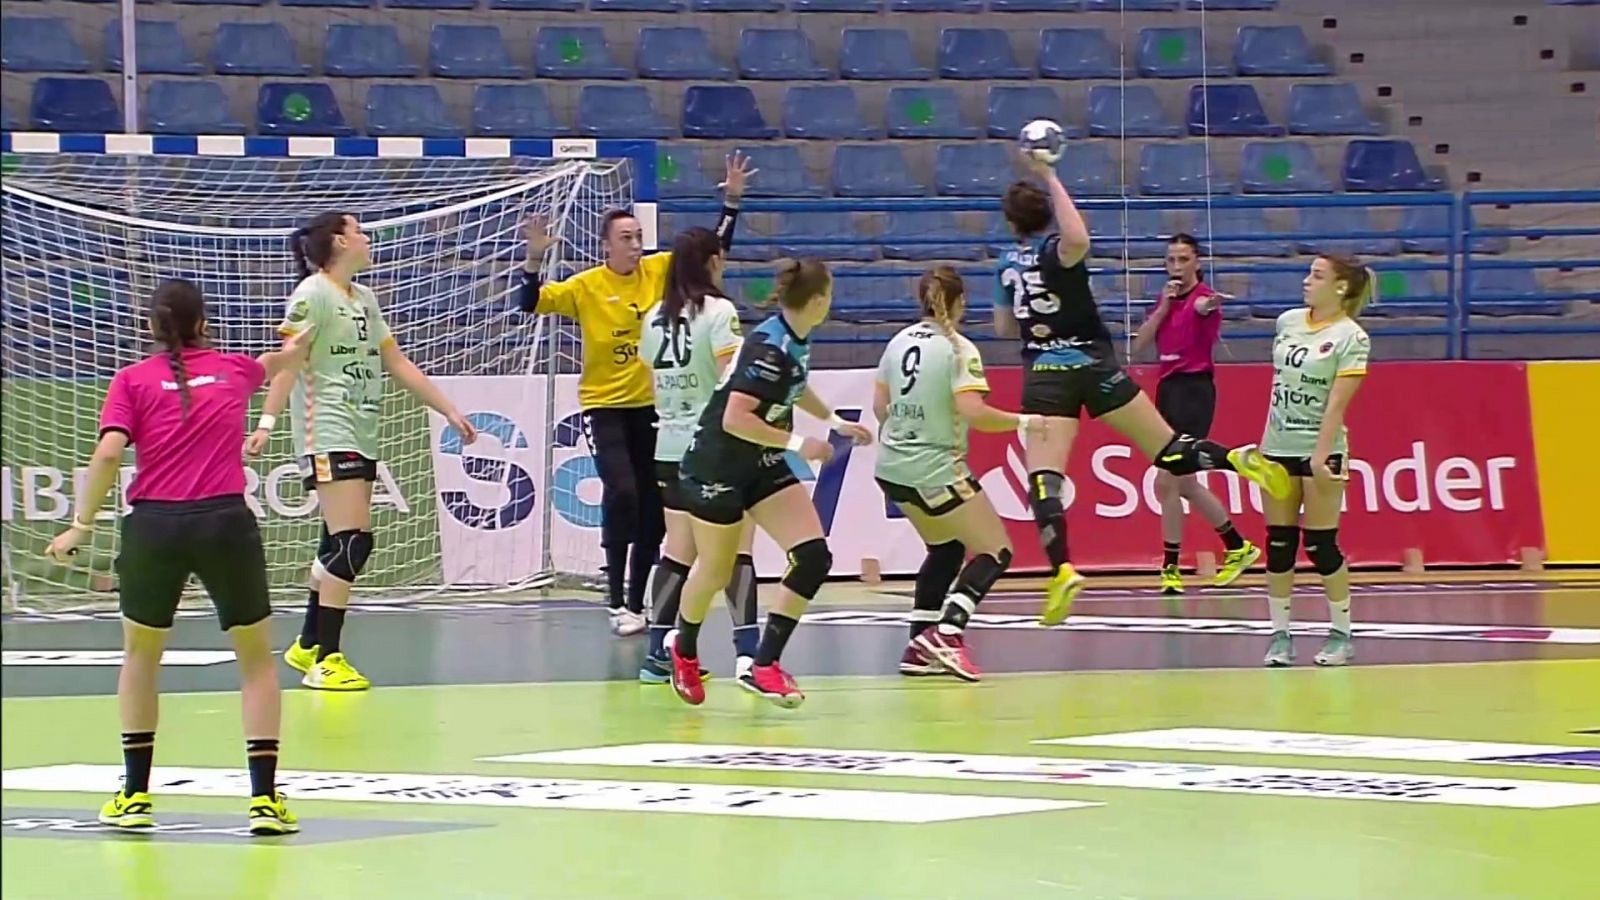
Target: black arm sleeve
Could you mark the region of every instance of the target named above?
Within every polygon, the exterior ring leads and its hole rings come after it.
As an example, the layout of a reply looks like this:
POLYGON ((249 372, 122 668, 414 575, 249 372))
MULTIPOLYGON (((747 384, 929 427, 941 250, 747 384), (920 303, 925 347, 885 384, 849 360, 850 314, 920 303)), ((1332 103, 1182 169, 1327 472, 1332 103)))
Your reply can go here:
POLYGON ((541 288, 540 274, 537 270, 531 271, 522 269, 522 281, 518 291, 517 299, 519 308, 522 312, 535 312, 541 288))
POLYGON ((724 254, 732 248, 735 229, 739 211, 737 207, 725 205, 721 211, 719 219, 714 231, 718 235, 724 254))
POLYGON ((732 392, 747 394, 767 403, 779 403, 787 397, 793 377, 791 360, 780 347, 752 339, 746 342, 735 364, 736 368, 729 381, 728 389, 732 392))

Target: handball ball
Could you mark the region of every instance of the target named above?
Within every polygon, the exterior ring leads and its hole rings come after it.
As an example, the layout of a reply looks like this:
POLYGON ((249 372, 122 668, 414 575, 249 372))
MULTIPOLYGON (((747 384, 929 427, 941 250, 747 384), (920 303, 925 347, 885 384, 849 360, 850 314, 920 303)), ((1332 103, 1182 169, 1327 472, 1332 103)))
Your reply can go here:
POLYGON ((1045 119, 1037 119, 1028 123, 1023 127, 1019 136, 1019 141, 1023 151, 1036 159, 1049 164, 1055 164, 1062 156, 1065 142, 1065 137, 1062 129, 1056 122, 1045 119))

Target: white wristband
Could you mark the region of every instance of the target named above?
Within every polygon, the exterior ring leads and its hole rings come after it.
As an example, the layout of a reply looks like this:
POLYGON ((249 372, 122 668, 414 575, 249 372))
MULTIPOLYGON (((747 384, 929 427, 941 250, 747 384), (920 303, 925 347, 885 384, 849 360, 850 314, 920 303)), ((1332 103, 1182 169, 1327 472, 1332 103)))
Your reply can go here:
POLYGON ((75 514, 72 520, 71 527, 87 534, 92 534, 95 530, 94 524, 82 522, 75 514))
POLYGON ((791 434, 785 449, 798 453, 801 449, 805 439, 801 436, 797 434, 791 434))
POLYGON ((850 424, 835 412, 829 414, 828 422, 831 429, 836 431, 842 429, 850 424))
POLYGON ((276 420, 275 416, 268 414, 264 414, 259 418, 256 430, 272 431, 275 426, 276 420))
POLYGON ((1025 433, 1032 423, 1035 418, 1033 414, 1018 413, 1017 416, 1017 426, 1016 430, 1020 433, 1025 433))

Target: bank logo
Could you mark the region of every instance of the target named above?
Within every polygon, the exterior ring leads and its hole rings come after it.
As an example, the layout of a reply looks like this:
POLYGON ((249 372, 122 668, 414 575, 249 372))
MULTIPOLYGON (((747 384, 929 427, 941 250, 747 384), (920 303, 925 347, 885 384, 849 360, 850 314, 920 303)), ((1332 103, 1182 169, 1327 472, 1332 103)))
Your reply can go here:
POLYGON ((491 531, 513 528, 530 518, 536 507, 536 489, 533 477, 527 469, 507 458, 493 455, 492 445, 497 442, 501 451, 508 454, 531 449, 526 433, 515 421, 498 412, 474 412, 465 416, 479 434, 479 440, 469 447, 464 444, 460 431, 447 424, 439 439, 440 456, 459 458, 463 474, 473 481, 503 487, 506 501, 495 508, 476 503, 466 490, 440 487, 440 502, 451 517, 469 528, 491 531))

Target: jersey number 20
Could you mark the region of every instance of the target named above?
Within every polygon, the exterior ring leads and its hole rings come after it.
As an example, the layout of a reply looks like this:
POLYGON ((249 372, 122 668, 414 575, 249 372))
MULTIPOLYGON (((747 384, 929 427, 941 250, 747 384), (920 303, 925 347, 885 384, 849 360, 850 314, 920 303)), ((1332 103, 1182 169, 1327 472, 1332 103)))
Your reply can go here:
POLYGON ((1016 316, 1019 320, 1029 318, 1030 312, 1045 315, 1053 314, 1060 309, 1060 300, 1045 288, 1041 273, 1035 269, 1023 270, 1015 268, 1005 268, 1000 274, 1001 285, 1010 293, 1016 316))
POLYGON ((678 318, 675 328, 664 322, 658 323, 658 328, 663 336, 655 359, 652 364, 654 369, 675 368, 682 368, 689 365, 692 355, 692 348, 689 332, 689 324, 686 318, 678 318))

